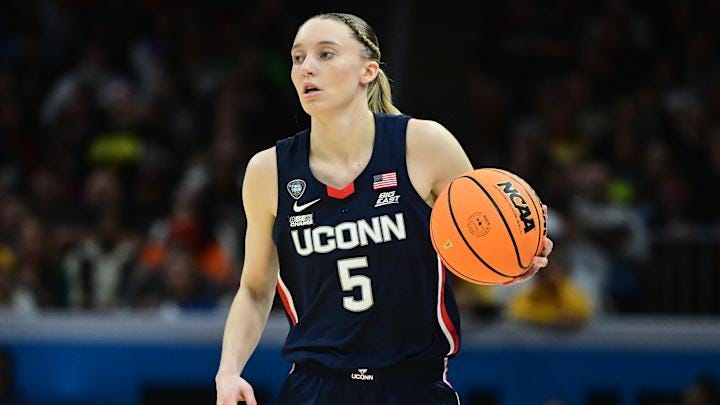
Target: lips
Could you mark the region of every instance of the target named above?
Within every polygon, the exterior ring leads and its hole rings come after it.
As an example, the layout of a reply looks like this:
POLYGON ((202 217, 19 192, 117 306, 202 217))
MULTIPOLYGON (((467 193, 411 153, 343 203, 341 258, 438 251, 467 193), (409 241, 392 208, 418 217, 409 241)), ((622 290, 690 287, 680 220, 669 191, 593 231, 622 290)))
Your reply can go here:
POLYGON ((313 94, 321 90, 313 83, 304 83, 302 89, 302 93, 305 94, 313 94))

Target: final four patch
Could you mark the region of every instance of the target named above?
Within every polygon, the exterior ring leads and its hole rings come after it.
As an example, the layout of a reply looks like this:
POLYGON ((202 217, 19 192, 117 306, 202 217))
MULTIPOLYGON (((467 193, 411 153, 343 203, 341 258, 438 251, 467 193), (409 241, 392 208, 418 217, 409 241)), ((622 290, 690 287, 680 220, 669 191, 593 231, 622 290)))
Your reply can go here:
POLYGON ((306 188, 306 184, 304 180, 300 179, 295 179, 290 181, 287 185, 287 189, 291 196, 297 201, 303 194, 306 188))

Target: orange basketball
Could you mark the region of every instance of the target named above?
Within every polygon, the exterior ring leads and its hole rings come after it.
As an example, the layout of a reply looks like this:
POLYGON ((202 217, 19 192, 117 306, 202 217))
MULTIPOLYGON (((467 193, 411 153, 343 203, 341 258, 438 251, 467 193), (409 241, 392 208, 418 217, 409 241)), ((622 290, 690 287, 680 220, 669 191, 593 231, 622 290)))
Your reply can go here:
POLYGON ((459 277, 476 284, 497 284, 507 282, 525 273, 531 265, 531 260, 542 250, 542 240, 546 233, 546 219, 542 209, 542 203, 532 188, 521 178, 507 171, 493 168, 483 168, 466 173, 453 180, 439 195, 432 210, 430 222, 430 232, 433 245, 446 267, 459 277))

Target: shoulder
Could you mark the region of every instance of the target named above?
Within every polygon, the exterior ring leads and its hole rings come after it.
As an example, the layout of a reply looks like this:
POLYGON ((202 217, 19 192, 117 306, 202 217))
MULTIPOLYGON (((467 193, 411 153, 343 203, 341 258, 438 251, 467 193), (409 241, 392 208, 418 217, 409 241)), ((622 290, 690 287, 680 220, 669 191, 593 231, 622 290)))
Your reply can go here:
POLYGON ((451 157, 456 155, 460 146, 453 134, 441 124, 435 121, 419 119, 414 118, 409 121, 407 131, 407 138, 408 156, 412 158, 423 158, 432 156, 434 161, 444 156, 451 157))
POLYGON ((247 167, 248 174, 251 174, 255 176, 260 176, 267 175, 271 172, 277 173, 276 162, 276 146, 257 152, 249 161, 247 167))
POLYGON ((277 182, 276 147, 271 147, 255 154, 248 162, 243 184, 243 199, 246 206, 258 204, 262 206, 272 208, 273 215, 275 213, 277 196, 277 182))
POLYGON ((420 147, 436 147, 440 144, 451 143, 455 143, 457 142, 451 132, 442 125, 436 121, 413 118, 408 121, 407 136, 407 141, 409 145, 420 147))

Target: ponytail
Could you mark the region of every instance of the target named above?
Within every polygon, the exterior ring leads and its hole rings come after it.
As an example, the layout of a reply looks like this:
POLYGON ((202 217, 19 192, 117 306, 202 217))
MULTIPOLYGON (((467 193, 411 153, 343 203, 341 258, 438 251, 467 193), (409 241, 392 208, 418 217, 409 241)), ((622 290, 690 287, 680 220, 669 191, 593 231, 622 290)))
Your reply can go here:
POLYGON ((378 75, 368 86, 367 92, 368 98, 368 105, 370 110, 375 113, 386 113, 392 115, 400 115, 401 113, 398 108, 393 105, 392 100, 391 88, 389 80, 382 69, 379 68, 378 75))

